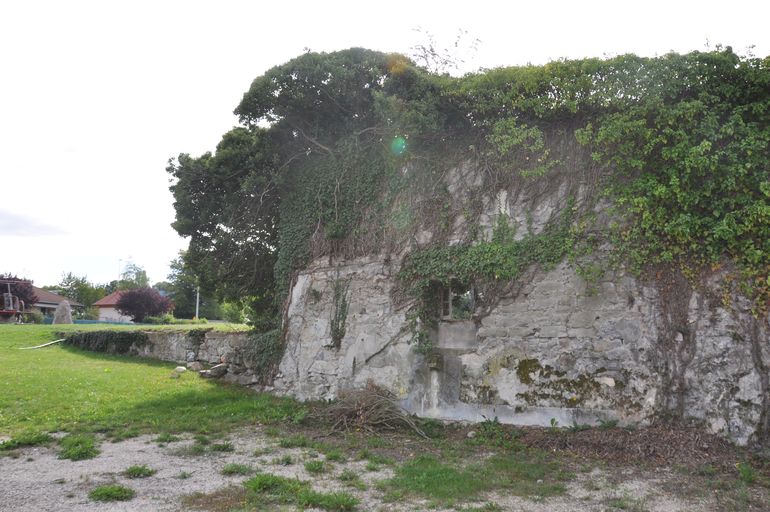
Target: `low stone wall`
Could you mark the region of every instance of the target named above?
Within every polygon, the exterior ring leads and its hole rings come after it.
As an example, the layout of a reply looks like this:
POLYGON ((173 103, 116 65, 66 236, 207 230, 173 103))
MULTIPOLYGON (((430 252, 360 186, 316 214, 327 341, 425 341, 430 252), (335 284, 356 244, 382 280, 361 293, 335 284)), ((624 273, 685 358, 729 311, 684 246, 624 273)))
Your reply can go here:
MULTIPOLYGON (((107 343, 103 342, 86 346, 81 343, 71 343, 82 348, 112 353, 128 354, 197 367, 196 362, 206 366, 225 364, 227 371, 222 378, 226 381, 247 386, 256 385, 258 380, 248 360, 243 357, 244 349, 249 342, 250 333, 218 331, 210 329, 125 331, 104 331, 108 336, 107 343), (111 339, 122 333, 128 335, 124 343, 116 343, 111 339)), ((67 337, 85 336, 96 339, 102 331, 91 331, 67 337)))

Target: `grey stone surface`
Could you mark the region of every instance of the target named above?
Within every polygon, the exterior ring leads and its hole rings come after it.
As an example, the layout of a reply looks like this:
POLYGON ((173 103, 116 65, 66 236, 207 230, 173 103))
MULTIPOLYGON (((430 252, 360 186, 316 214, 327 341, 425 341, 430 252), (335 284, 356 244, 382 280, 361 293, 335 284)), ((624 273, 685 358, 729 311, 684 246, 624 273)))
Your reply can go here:
POLYGON ((73 324, 71 312, 71 307, 68 301, 65 300, 58 304, 54 314, 53 324, 73 324))
MULTIPOLYGON (((655 291, 625 276, 599 286, 595 295, 587 294, 585 284, 566 263, 534 277, 526 293, 502 302, 475 327, 472 322, 455 322, 439 326, 438 361, 429 361, 414 352, 404 307, 396 307, 391 296, 395 273, 386 262, 367 257, 330 267, 319 264, 302 274, 292 292, 286 350, 275 385, 278 392, 304 399, 327 399, 336 397, 342 389, 362 387, 369 379, 399 395, 408 410, 426 417, 474 421, 494 417, 510 423, 549 425, 552 417, 562 425, 617 419, 622 424, 644 424, 661 415, 680 414, 685 421, 694 421, 743 445, 752 440, 763 411, 762 383, 748 342, 737 342, 748 321, 746 312, 710 306, 695 292, 686 312, 687 323, 694 329, 692 358, 676 362, 683 336, 667 338, 661 327, 660 301, 655 291), (339 349, 329 345, 330 289, 337 275, 350 281, 350 313, 346 335, 339 349), (664 375, 679 372, 676 383, 664 375), (572 307, 557 307, 567 297, 572 307)), ((765 345, 768 333, 761 331, 765 345)))
MULTIPOLYGON (((766 318, 753 318, 750 306, 736 296, 728 306, 713 298, 723 294, 718 273, 705 288, 690 292, 686 283, 644 283, 618 270, 606 273, 602 281, 587 285, 566 262, 546 271, 531 269, 517 288, 474 323, 440 324, 434 335, 436 354, 427 358, 416 353, 410 342, 413 333, 407 314, 412 303, 395 297, 396 276, 406 253, 435 239, 428 226, 420 226, 400 253, 333 261, 322 257, 298 274, 287 308, 286 349, 275 384, 276 391, 303 399, 331 399, 345 389, 363 387, 368 380, 390 389, 409 411, 428 417, 478 421, 495 417, 508 423, 550 425, 551 418, 563 425, 617 419, 622 424, 644 424, 662 416, 702 425, 741 444, 766 441, 770 435, 770 347, 766 318), (332 286, 335 279, 348 280, 350 304, 346 334, 338 348, 331 343, 332 286), (658 291, 678 287, 682 297, 675 300, 658 291)), ((518 237, 542 231, 553 215, 566 206, 569 196, 580 202, 587 194, 586 185, 573 175, 556 175, 554 183, 505 189, 489 194, 479 190, 482 182, 470 165, 448 171, 445 183, 457 204, 467 203, 474 194, 482 194, 481 232, 488 238, 498 217, 506 214, 518 237)), ((467 223, 455 221, 449 244, 467 240, 467 223)))

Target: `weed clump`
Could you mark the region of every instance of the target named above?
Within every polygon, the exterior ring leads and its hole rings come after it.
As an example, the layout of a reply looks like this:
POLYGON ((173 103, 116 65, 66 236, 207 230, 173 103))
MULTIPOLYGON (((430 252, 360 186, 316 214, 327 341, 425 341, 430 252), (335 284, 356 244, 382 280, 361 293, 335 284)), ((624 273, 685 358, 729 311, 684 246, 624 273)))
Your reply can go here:
POLYGON ((244 485, 248 491, 248 502, 253 505, 261 506, 281 504, 297 506, 301 508, 319 508, 324 510, 345 512, 354 510, 359 503, 358 499, 346 493, 339 492, 325 493, 313 491, 308 482, 290 479, 270 474, 260 474, 245 482, 244 485))
POLYGON ((75 461, 90 459, 96 457, 100 452, 96 445, 96 441, 95 436, 83 434, 77 435, 71 434, 61 439, 60 444, 61 448, 59 455, 59 459, 68 459, 75 461))
POLYGON ((218 443, 210 445, 210 450, 213 452, 233 452, 234 448, 233 444, 229 442, 225 442, 223 443, 218 443))
POLYGON ((327 472, 327 466, 325 462, 321 460, 312 460, 305 463, 304 467, 307 472, 313 474, 321 474, 327 472))
POLYGON ((117 501, 128 501, 135 497, 135 492, 133 489, 120 485, 112 484, 114 485, 105 485, 97 487, 89 493, 89 498, 94 501, 108 502, 117 501))
POLYGON ((229 463, 222 468, 221 473, 227 476, 240 475, 244 476, 253 474, 255 471, 251 466, 243 464, 233 463, 229 463))
POLYGON ((130 478, 146 478, 151 476, 157 473, 157 470, 152 469, 145 465, 135 465, 128 468, 124 471, 124 475, 130 478))
POLYGON ((50 435, 46 433, 29 431, 31 432, 25 432, 14 437, 9 440, 0 443, 0 451, 7 451, 23 447, 43 445, 52 441, 53 439, 50 435))

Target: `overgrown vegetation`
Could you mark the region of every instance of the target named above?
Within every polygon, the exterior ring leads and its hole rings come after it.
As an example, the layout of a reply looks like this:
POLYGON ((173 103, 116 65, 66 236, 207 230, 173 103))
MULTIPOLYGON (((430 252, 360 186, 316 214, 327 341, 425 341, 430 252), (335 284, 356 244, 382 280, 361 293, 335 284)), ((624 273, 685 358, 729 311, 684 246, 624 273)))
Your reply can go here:
POLYGON ((561 218, 551 224, 540 234, 530 234, 516 241, 507 220, 501 217, 490 241, 481 241, 474 244, 432 247, 413 252, 405 263, 398 277, 411 296, 417 299, 417 310, 412 318, 416 320, 413 329, 417 350, 421 353, 429 353, 432 347, 426 330, 434 326, 441 313, 437 310, 442 304, 435 298, 438 290, 456 288, 467 289, 474 285, 479 292, 477 296, 480 308, 493 303, 498 296, 500 283, 512 283, 529 267, 536 264, 547 271, 565 257, 573 249, 575 236, 570 227, 572 217, 570 208, 561 213, 561 218))
MULTIPOLYGON (((770 292, 770 184, 766 160, 770 149, 770 60, 738 56, 729 48, 652 58, 625 55, 607 59, 562 60, 543 65, 502 68, 457 78, 431 73, 399 55, 352 49, 328 54, 308 52, 256 78, 236 110, 243 124, 224 135, 215 153, 195 158, 183 154, 170 163, 179 234, 191 237, 188 261, 204 278, 203 287, 218 289, 222 297, 251 296, 257 318, 277 319, 295 272, 317 256, 348 257, 402 249, 421 228, 432 231, 432 245, 412 254, 402 276, 413 281, 415 296, 423 301, 431 282, 446 285, 455 280, 488 286, 483 300, 490 301, 532 264, 552 265, 568 255, 588 279, 597 279, 603 268, 595 263, 580 264, 595 247, 610 244, 618 261, 639 272, 664 264, 696 280, 704 271, 720 267, 730 270, 740 292, 752 299, 757 314, 767 309, 770 292), (537 235, 529 233, 518 240, 484 237, 479 225, 482 197, 472 195, 459 204, 446 179, 447 170, 470 163, 482 172, 481 190, 488 195, 533 184, 546 184, 554 172, 573 184, 585 177, 592 184, 578 203, 552 215, 550 228, 537 235), (590 217, 587 213, 602 191, 612 205, 611 216, 590 217), (451 247, 448 242, 458 218, 465 222, 465 239, 451 247)), ((421 309, 414 316, 418 347, 426 349, 421 332, 430 316, 421 309)))
POLYGON ((293 505, 303 508, 316 508, 332 511, 352 511, 357 507, 359 500, 349 494, 342 492, 325 493, 314 491, 310 488, 309 482, 286 478, 269 474, 259 474, 244 483, 248 491, 248 502, 255 506, 280 505, 293 505))
POLYGON ((278 371, 278 367, 283 353, 283 342, 280 329, 273 329, 263 333, 253 333, 249 336, 248 343, 244 346, 243 353, 243 357, 246 364, 253 369, 255 374, 259 379, 259 384, 270 384, 274 375, 278 371))
POLYGON ((111 354, 136 354, 140 348, 147 344, 148 338, 144 332, 136 331, 101 330, 99 331, 77 332, 67 335, 64 340, 63 344, 86 350, 111 354))

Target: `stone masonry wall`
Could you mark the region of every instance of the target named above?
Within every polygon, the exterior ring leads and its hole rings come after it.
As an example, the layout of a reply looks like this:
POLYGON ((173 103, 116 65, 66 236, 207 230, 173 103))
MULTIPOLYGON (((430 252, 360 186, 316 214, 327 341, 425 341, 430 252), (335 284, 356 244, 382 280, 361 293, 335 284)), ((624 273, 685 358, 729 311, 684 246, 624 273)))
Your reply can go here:
MULTIPOLYGON (((549 425, 552 420, 564 425, 615 419, 626 425, 673 419, 701 424, 740 443, 767 444, 770 433, 770 347, 767 318, 755 319, 740 297, 725 298, 720 288, 720 276, 715 274, 702 290, 693 290, 681 278, 663 276, 655 282, 642 282, 623 274, 607 275, 590 288, 566 262, 547 272, 531 269, 524 281, 485 316, 473 321, 443 321, 434 336, 438 348, 428 357, 417 354, 409 341, 413 335, 406 315, 410 304, 397 305, 391 296, 400 262, 411 249, 432 243, 433 234, 427 229, 418 229, 414 239, 401 253, 331 262, 328 258, 315 261, 298 275, 288 303, 285 352, 275 384, 276 391, 303 399, 331 399, 346 389, 362 387, 370 380, 394 392, 410 412, 429 417, 478 421, 495 417, 509 423, 549 425), (349 306, 344 335, 338 344, 332 339, 335 281, 346 286, 349 306)), ((580 202, 588 185, 571 170, 547 185, 485 193, 479 227, 489 236, 498 216, 505 215, 518 232, 538 233, 570 197, 580 202)), ((483 182, 470 165, 447 174, 447 188, 459 203, 483 182)), ((448 243, 461 242, 468 227, 459 215, 448 243)))
POLYGON ((243 358, 244 348, 249 343, 249 333, 236 331, 230 332, 205 329, 175 331, 163 330, 149 330, 145 332, 148 337, 148 342, 144 346, 136 348, 134 352, 140 356, 183 364, 187 363, 198 362, 209 365, 227 364, 227 371, 223 377, 226 381, 248 386, 257 384, 258 380, 248 360, 243 358))
POLYGON ((426 417, 480 421, 491 416, 510 423, 549 425, 553 417, 561 425, 616 419, 623 424, 641 424, 674 416, 701 424, 744 445, 758 435, 766 410, 766 371, 755 360, 770 361, 766 329, 751 334, 749 314, 707 304, 702 295, 693 293, 687 305, 686 318, 690 333, 665 336, 661 328, 660 299, 656 290, 623 275, 604 281, 590 294, 584 282, 565 264, 537 276, 514 297, 505 298, 479 325, 470 324, 473 339, 439 338, 435 357, 420 356, 409 343, 411 335, 404 311, 392 304, 393 268, 387 262, 363 258, 336 266, 315 266, 300 274, 291 297, 286 351, 275 386, 277 391, 304 399, 332 399, 343 390, 362 387, 370 380, 396 393, 408 410, 426 417), (349 311, 347 331, 338 349, 330 341, 331 289, 336 278, 349 282, 349 311), (760 355, 754 352, 752 334, 762 347, 760 355))

